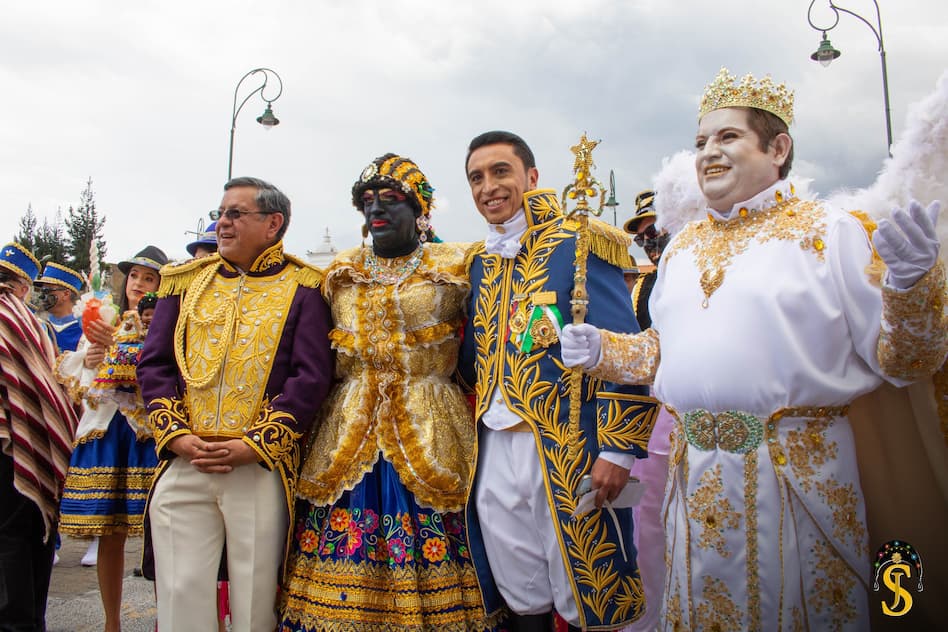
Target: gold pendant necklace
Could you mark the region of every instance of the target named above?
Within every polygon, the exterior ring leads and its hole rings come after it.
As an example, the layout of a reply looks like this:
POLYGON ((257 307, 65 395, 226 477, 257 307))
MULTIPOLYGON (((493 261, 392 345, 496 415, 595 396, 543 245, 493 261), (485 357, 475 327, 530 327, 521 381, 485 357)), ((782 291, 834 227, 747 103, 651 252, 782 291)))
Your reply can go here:
POLYGON ((706 298, 702 301, 702 308, 707 309, 710 296, 720 287, 723 282, 725 274, 725 270, 720 268, 713 273, 708 268, 702 272, 699 283, 706 298))

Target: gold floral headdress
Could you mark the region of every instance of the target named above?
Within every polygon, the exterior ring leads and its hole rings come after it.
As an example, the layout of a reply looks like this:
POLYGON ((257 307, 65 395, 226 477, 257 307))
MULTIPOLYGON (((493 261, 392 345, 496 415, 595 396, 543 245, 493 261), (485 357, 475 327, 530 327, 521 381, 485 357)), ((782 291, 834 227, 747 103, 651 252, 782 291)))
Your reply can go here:
POLYGON ((698 118, 702 117, 710 111, 730 107, 751 107, 768 111, 780 118, 789 126, 793 119, 794 93, 783 83, 775 84, 769 75, 758 81, 750 74, 745 75, 738 84, 736 79, 726 68, 722 67, 712 83, 707 86, 701 101, 698 118))
POLYGON ((384 185, 397 189, 412 197, 417 203, 422 214, 427 216, 434 205, 433 194, 434 190, 428 182, 426 177, 417 165, 408 158, 389 153, 377 158, 364 169, 359 179, 352 187, 353 203, 360 210, 362 206, 360 196, 364 191, 372 186, 384 185))

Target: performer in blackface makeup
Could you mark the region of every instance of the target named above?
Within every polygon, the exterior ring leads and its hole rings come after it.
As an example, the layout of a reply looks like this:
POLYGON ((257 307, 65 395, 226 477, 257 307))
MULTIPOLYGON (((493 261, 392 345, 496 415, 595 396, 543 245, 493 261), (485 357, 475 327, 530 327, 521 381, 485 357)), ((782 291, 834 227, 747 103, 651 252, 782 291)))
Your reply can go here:
POLYGON ((708 204, 707 219, 687 224, 665 249, 651 303, 653 327, 634 337, 582 325, 564 330, 563 357, 566 364, 584 366, 591 375, 631 383, 655 383, 656 396, 676 411, 677 429, 672 446, 665 515, 668 570, 664 621, 666 629, 867 629, 869 554, 863 499, 847 408, 850 401, 887 381, 900 386, 928 376, 942 364, 948 350, 943 304, 945 277, 934 229, 939 204, 924 209, 914 202, 879 225, 872 241, 860 220, 825 204, 798 200, 787 178, 794 153, 788 126, 792 119, 793 95, 785 86, 747 76, 739 82, 723 69, 702 97, 696 141, 698 180, 708 204), (874 245, 887 269, 880 283, 874 245))
POLYGON ((407 158, 386 153, 369 164, 352 187, 352 203, 364 215, 364 233, 372 235, 372 244, 340 253, 327 269, 323 290, 332 310, 334 325, 330 337, 337 354, 337 383, 322 410, 300 475, 296 526, 283 602, 281 631, 481 630, 489 626, 471 559, 462 511, 469 487, 474 430, 470 407, 453 377, 457 363, 463 304, 468 291, 464 244, 434 243, 428 220, 434 203, 432 186, 416 164, 407 158))

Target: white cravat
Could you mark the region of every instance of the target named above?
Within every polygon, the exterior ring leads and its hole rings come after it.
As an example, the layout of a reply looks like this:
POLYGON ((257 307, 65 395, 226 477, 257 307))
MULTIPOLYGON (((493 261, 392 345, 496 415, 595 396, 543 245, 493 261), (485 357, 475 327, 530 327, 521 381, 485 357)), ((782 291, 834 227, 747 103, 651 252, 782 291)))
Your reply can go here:
POLYGON ((514 259, 521 250, 520 238, 526 233, 527 223, 525 213, 522 206, 511 218, 501 224, 488 224, 489 233, 485 241, 485 249, 488 254, 494 254, 506 259, 514 259))

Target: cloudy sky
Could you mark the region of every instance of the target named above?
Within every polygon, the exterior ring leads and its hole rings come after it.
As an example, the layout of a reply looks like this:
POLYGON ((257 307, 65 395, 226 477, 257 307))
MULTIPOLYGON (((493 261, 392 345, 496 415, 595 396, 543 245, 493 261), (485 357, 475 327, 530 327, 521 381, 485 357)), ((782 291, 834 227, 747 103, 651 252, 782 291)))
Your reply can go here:
MULTIPOLYGON (((0 135, 0 239, 11 240, 28 204, 41 219, 75 204, 91 176, 99 211, 105 215, 109 260, 120 260, 151 242, 178 259, 201 218, 218 205, 227 171, 229 132, 236 84, 251 68, 272 67, 283 79, 284 91, 272 107, 282 124, 268 132, 255 122, 265 104, 254 95, 238 115, 233 174, 261 176, 285 190, 294 204, 286 249, 300 254, 319 245, 327 228, 339 249, 358 244, 359 218, 350 203, 350 185, 372 157, 391 151, 412 157, 437 189, 433 224, 445 240, 481 239, 483 224, 471 200, 462 169, 467 142, 486 129, 507 129, 523 135, 537 155, 541 186, 560 189, 570 181, 571 147, 583 132, 603 142, 594 153, 601 181, 616 171, 619 224, 631 213, 635 193, 648 186, 663 157, 693 146, 698 101, 703 88, 724 64, 736 74, 772 75, 796 88, 796 174, 814 179, 812 187, 821 193, 871 184, 886 155, 881 73, 874 35, 857 19, 844 15, 829 37, 844 55, 826 69, 808 59, 821 36, 807 24, 808 1, 576 0, 404 0, 396 3, 365 0, 180 1, 175 0, 7 2, 0 28, 0 85, 5 96, 0 135)), ((909 106, 929 93, 948 64, 948 3, 938 0, 881 1, 894 131, 897 139, 909 106)), ((875 21, 873 3, 867 0, 839 3, 875 21)), ((812 15, 818 23, 830 24, 833 13, 819 0, 812 15)), ((259 85, 249 79, 241 85, 240 99, 259 85)))

